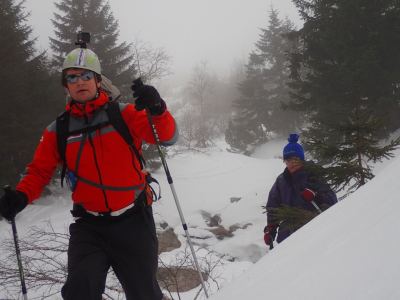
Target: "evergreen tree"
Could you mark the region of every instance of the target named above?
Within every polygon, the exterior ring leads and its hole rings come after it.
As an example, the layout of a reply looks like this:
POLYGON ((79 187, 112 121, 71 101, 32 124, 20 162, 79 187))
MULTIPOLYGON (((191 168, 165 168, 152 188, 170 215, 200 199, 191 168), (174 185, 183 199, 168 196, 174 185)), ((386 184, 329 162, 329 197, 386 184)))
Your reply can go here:
MULTIPOLYGON (((54 13, 53 23, 57 39, 50 38, 51 44, 51 49, 58 54, 54 57, 53 65, 60 68, 66 55, 73 49, 79 31, 91 33, 91 40, 87 47, 96 53, 100 60, 103 74, 110 78, 115 85, 120 89, 122 96, 120 100, 127 102, 133 103, 132 92, 130 88, 133 79, 137 76, 137 72, 134 66, 135 55, 137 59, 136 63, 138 67, 144 68, 150 66, 153 73, 148 75, 154 77, 167 75, 169 70, 166 66, 171 58, 161 49, 152 49, 148 46, 144 49, 140 48, 139 41, 134 45, 135 51, 131 51, 131 44, 123 43, 117 45, 117 40, 119 35, 118 26, 118 21, 112 16, 110 5, 102 0, 62 0, 59 4, 55 3, 56 7, 62 14, 54 13), (147 61, 148 56, 145 55, 150 55, 151 61, 147 61)), ((143 152, 150 170, 154 171, 160 168, 161 163, 156 146, 145 144, 143 146, 143 152)))
MULTIPOLYGON (((271 207, 261 206, 265 209, 264 213, 271 212, 272 217, 272 221, 277 224, 280 224, 280 230, 289 230, 293 232, 297 230, 314 218, 319 215, 319 211, 310 211, 305 209, 301 207, 294 207, 283 205, 279 207, 271 207)), ((322 212, 329 208, 330 206, 323 204, 320 208, 322 212)))
POLYGON ((400 146, 400 138, 390 142, 388 145, 382 146, 379 144, 379 140, 373 137, 380 136, 379 132, 384 130, 388 119, 381 117, 375 117, 372 110, 361 107, 358 91, 356 89, 357 101, 355 110, 346 114, 336 122, 322 123, 325 132, 334 132, 343 137, 341 141, 334 145, 330 145, 323 139, 318 139, 314 137, 308 137, 307 144, 310 145, 312 151, 318 152, 322 159, 331 159, 332 163, 325 168, 314 164, 307 163, 306 166, 317 177, 324 177, 330 184, 331 188, 337 192, 347 189, 347 194, 359 188, 374 177, 370 163, 381 162, 383 158, 388 159, 394 156, 391 152, 400 146))
POLYGON ((102 73, 111 79, 120 89, 125 101, 132 101, 130 86, 132 81, 136 75, 136 71, 133 65, 133 55, 130 50, 131 45, 124 42, 118 45, 117 40, 119 35, 118 24, 110 10, 110 5, 102 0, 62 0, 61 3, 55 3, 56 7, 62 14, 54 13, 54 19, 52 20, 55 30, 56 39, 50 38, 51 48, 56 55, 53 61, 53 65, 60 68, 66 55, 74 49, 78 31, 87 32, 91 33, 91 40, 87 47, 96 53, 100 60, 102 68, 102 73))
MULTIPOLYGON (((323 178, 335 192, 346 191, 342 199, 374 177, 372 171, 372 167, 369 162, 381 162, 384 158, 388 159, 394 156, 391 152, 400 146, 400 138, 390 142, 387 146, 380 146, 378 141, 374 136, 380 135, 376 133, 384 129, 387 119, 381 117, 377 119, 373 114, 373 110, 369 109, 361 108, 358 92, 356 88, 356 107, 354 111, 345 115, 342 121, 326 123, 323 123, 325 132, 334 132, 343 137, 343 141, 335 145, 330 145, 323 139, 318 139, 308 136, 307 142, 311 147, 312 151, 318 152, 322 159, 330 159, 334 161, 326 167, 309 162, 302 162, 307 168, 311 175, 311 180, 323 178)), ((299 207, 292 207, 284 205, 276 208, 262 207, 267 211, 272 213, 274 222, 281 224, 284 229, 294 230, 304 225, 319 214, 318 212, 312 212, 299 207)), ((323 211, 330 207, 324 204, 319 208, 323 211)))
POLYGON ((369 109, 374 109, 377 116, 387 115, 389 120, 383 131, 379 131, 379 139, 383 138, 400 127, 399 87, 400 77, 400 53, 398 49, 400 45, 400 2, 396 0, 349 0, 345 1, 335 0, 293 0, 305 23, 300 30, 291 32, 287 35, 290 40, 299 42, 301 47, 290 52, 289 56, 291 70, 289 86, 293 89, 292 98, 289 108, 301 112, 309 117, 310 123, 307 131, 309 135, 319 138, 324 138, 327 143, 331 145, 342 141, 342 137, 336 132, 325 132, 323 123, 329 121, 336 121, 339 116, 345 117, 351 111, 355 109, 354 95, 353 90, 356 84, 360 89, 361 107, 369 109))
POLYGON ((294 45, 282 36, 293 30, 293 23, 287 18, 283 21, 278 18, 278 12, 272 8, 269 14, 269 25, 267 29, 261 29, 262 33, 259 40, 256 44, 256 51, 250 54, 248 65, 246 67, 246 79, 239 85, 240 97, 232 103, 235 111, 229 123, 226 133, 226 141, 232 148, 240 151, 244 151, 245 154, 251 154, 257 146, 261 145, 268 141, 268 136, 271 132, 287 134, 289 132, 293 132, 299 120, 298 114, 282 111, 281 104, 289 101, 289 93, 286 83, 289 72, 287 65, 286 52, 294 45))
POLYGON ((2 67, 0 73, 0 90, 2 91, 0 117, 0 167, 1 171, 0 180, 0 185, 11 184, 14 188, 20 179, 20 175, 32 158, 36 147, 45 128, 59 112, 63 105, 58 96, 62 96, 58 78, 53 77, 48 71, 49 67, 44 53, 35 56, 34 39, 30 38, 32 30, 26 23, 27 14, 23 10, 23 1, 17 4, 12 0, 0 0, 0 44, 0 60, 2 67))

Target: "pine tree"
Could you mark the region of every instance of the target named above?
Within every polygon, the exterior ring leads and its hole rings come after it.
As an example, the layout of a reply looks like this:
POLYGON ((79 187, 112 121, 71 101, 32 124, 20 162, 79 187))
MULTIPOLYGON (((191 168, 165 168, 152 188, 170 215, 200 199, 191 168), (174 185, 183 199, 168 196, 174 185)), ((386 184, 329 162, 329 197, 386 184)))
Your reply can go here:
POLYGON ((54 77, 49 71, 49 66, 44 53, 35 56, 34 39, 30 38, 32 30, 26 23, 28 14, 23 11, 23 1, 17 4, 12 0, 0 0, 0 44, 0 61, 2 67, 0 71, 0 90, 2 91, 0 117, 0 167, 1 171, 0 180, 0 185, 11 184, 14 188, 20 179, 20 175, 32 158, 41 136, 45 128, 61 110, 62 106, 59 79, 54 77))
POLYGON ((118 45, 117 40, 119 35, 118 26, 118 21, 114 18, 109 5, 102 0, 62 0, 61 3, 55 3, 56 7, 61 13, 54 13, 54 19, 52 20, 55 30, 56 39, 50 38, 51 48, 56 55, 53 61, 53 65, 60 68, 65 57, 68 53, 74 49, 78 31, 87 32, 91 33, 91 40, 87 47, 96 53, 100 60, 102 68, 102 73, 111 79, 120 89, 125 101, 132 101, 130 86, 132 81, 136 75, 136 71, 133 65, 133 55, 130 50, 131 45, 124 42, 118 45))
POLYGON ((248 65, 246 67, 246 79, 239 85, 240 97, 232 103, 235 111, 229 123, 226 133, 226 140, 233 150, 238 150, 250 155, 257 146, 261 145, 268 141, 268 136, 271 132, 287 134, 289 132, 293 132, 299 120, 298 114, 282 111, 281 104, 289 101, 289 93, 286 83, 289 72, 286 62, 286 57, 285 53, 293 46, 283 35, 293 30, 293 23, 287 19, 283 21, 278 18, 278 12, 271 7, 269 15, 269 25, 267 29, 261 29, 262 33, 259 40, 256 44, 256 51, 250 54, 248 65))
MULTIPOLYGON (((272 217, 271 216, 271 221, 277 224, 280 224, 280 230, 289 230, 293 232, 297 230, 304 225, 314 218, 319 215, 319 211, 310 211, 305 209, 301 207, 294 207, 283 205, 279 207, 271 207, 261 206, 265 209, 265 213, 270 212, 272 217)), ((330 206, 324 205, 319 208, 324 211, 330 206)))
POLYGON ((388 145, 382 146, 379 144, 379 140, 375 137, 380 135, 379 132, 384 130, 388 119, 381 117, 376 117, 373 110, 362 107, 360 103, 360 97, 356 88, 356 109, 340 118, 340 121, 334 122, 323 123, 325 132, 334 132, 343 137, 342 140, 334 145, 330 145, 323 139, 308 136, 307 144, 311 147, 311 151, 318 152, 322 159, 331 159, 332 163, 325 167, 320 166, 313 164, 306 164, 307 168, 317 177, 323 177, 329 182, 332 189, 338 192, 343 190, 347 191, 346 195, 359 188, 374 177, 370 163, 380 162, 384 159, 389 159, 395 156, 391 152, 400 146, 400 138, 391 141, 388 145))
POLYGON ((323 123, 329 121, 336 121, 339 116, 345 117, 349 112, 355 109, 353 88, 356 84, 361 92, 360 96, 362 108, 374 109, 377 116, 387 115, 389 120, 384 131, 380 131, 379 140, 383 138, 400 127, 399 85, 400 79, 400 53, 397 49, 400 45, 400 2, 396 0, 377 1, 373 0, 350 0, 346 1, 332 0, 293 0, 305 23, 300 30, 291 32, 287 35, 290 40, 299 42, 300 48, 294 50, 289 53, 291 72, 289 85, 293 89, 292 98, 289 108, 304 113, 310 120, 308 134, 318 138, 324 138, 328 144, 333 145, 341 140, 341 136, 336 132, 325 132, 323 123))
MULTIPOLYGON (((63 0, 58 4, 54 4, 61 14, 54 13, 53 24, 56 28, 55 32, 57 39, 50 38, 51 44, 51 49, 57 54, 54 58, 53 65, 60 69, 66 55, 74 49, 78 31, 87 32, 91 33, 91 40, 87 47, 96 53, 100 60, 102 68, 102 73, 109 77, 116 86, 120 89, 122 96, 120 100, 127 102, 133 103, 132 92, 130 88, 133 79, 137 76, 137 72, 134 66, 134 55, 138 56, 137 52, 134 54, 131 50, 131 45, 124 42, 118 45, 117 40, 119 35, 118 26, 118 22, 114 17, 111 11, 110 5, 102 0, 63 0)), ((153 55, 158 54, 154 61, 137 61, 138 66, 147 63, 152 66, 153 77, 168 75, 169 70, 166 66, 170 58, 164 53, 163 49, 158 49, 154 50, 147 46, 148 55, 153 55)), ((143 146, 143 152, 150 169, 154 171, 161 167, 161 163, 156 146, 145 144, 143 146)), ((137 57, 138 60, 143 58, 137 57)))
MULTIPOLYGON (((373 178, 372 167, 368 162, 381 162, 383 158, 388 159, 395 156, 390 152, 400 147, 400 138, 390 142, 388 145, 384 146, 379 145, 379 140, 375 139, 376 133, 384 129, 388 119, 374 117, 373 110, 362 108, 357 87, 356 89, 356 108, 350 113, 346 114, 342 120, 337 122, 323 123, 326 132, 332 131, 343 137, 343 141, 335 145, 330 145, 323 139, 318 139, 308 136, 307 143, 311 146, 311 150, 317 152, 322 159, 330 159, 334 161, 327 166, 323 166, 310 162, 304 162, 303 164, 310 173, 310 180, 320 179, 324 179, 335 192, 345 191, 343 198, 363 185, 373 178)), ((293 231, 301 227, 320 214, 306 210, 300 207, 294 207, 283 205, 279 207, 269 207, 263 206, 265 212, 270 212, 273 217, 273 221, 278 224, 282 224, 281 228, 293 231)), ((324 204, 319 207, 323 211, 330 207, 324 204)))

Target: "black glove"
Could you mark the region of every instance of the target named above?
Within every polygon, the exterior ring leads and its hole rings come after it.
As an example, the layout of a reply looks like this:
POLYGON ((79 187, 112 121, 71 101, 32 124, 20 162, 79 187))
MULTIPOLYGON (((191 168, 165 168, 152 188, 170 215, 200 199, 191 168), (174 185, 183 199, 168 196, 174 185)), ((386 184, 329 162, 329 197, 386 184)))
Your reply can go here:
POLYGON ((161 98, 157 90, 153 86, 143 85, 139 87, 135 84, 130 87, 134 91, 133 96, 135 98, 135 109, 138 111, 145 110, 143 109, 148 108, 151 115, 156 116, 163 114, 165 112, 166 108, 165 102, 161 98))
POLYGON ((270 246, 270 249, 272 249, 273 245, 273 240, 274 242, 277 232, 277 225, 274 223, 269 223, 264 229, 264 240, 266 244, 270 246))
POLYGON ((18 212, 22 211, 27 205, 28 203, 28 199, 27 195, 23 192, 16 190, 12 190, 8 187, 9 188, 5 188, 5 193, 0 199, 0 214, 6 219, 10 221, 16 216, 18 212))

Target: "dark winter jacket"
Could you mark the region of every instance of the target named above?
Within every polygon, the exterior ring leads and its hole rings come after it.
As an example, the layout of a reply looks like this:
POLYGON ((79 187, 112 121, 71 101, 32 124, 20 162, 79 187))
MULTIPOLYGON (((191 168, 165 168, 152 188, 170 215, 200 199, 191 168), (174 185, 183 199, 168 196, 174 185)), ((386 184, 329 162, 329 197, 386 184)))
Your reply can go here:
MULTIPOLYGON (((311 203, 307 203, 301 199, 301 194, 304 189, 307 188, 311 189, 317 192, 317 196, 314 202, 319 206, 324 203, 330 205, 337 203, 337 198, 335 194, 326 183, 320 180, 311 180, 309 173, 305 167, 291 174, 286 167, 284 171, 277 179, 270 191, 267 204, 267 207, 278 207, 281 205, 287 205, 293 207, 301 207, 310 211, 315 211, 316 209, 311 203)), ((277 238, 278 243, 282 241, 292 233, 288 230, 279 230, 277 238)), ((271 213, 267 212, 268 223, 274 223, 271 218, 271 213)))

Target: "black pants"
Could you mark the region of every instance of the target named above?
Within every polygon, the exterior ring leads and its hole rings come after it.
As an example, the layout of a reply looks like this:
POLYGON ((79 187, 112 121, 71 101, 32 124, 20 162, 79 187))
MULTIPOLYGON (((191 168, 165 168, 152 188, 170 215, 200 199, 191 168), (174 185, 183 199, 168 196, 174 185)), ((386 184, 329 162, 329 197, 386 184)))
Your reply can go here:
POLYGON ((70 240, 68 254, 68 278, 61 292, 64 299, 69 300, 101 300, 105 287, 107 272, 111 265, 123 288, 128 300, 162 300, 162 294, 156 279, 156 274, 158 263, 158 246, 151 206, 144 208, 137 209, 132 212, 128 212, 128 216, 116 217, 104 217, 82 218, 70 225, 70 240))

